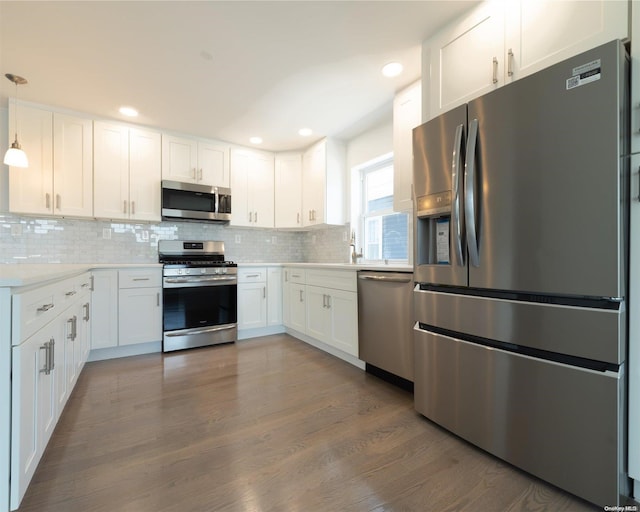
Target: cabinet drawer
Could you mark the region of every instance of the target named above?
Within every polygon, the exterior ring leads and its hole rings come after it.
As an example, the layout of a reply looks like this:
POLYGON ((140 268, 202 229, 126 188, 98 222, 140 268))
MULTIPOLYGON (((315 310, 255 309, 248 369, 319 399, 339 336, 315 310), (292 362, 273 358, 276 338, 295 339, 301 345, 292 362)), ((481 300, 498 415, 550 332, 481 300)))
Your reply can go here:
POLYGON ((62 287, 60 283, 55 283, 22 293, 15 294, 12 298, 13 313, 12 322, 13 327, 12 332, 12 345, 18 345, 62 312, 62 301, 61 297, 64 296, 63 290, 67 289, 67 285, 62 287))
POLYGON ((356 272, 349 270, 336 270, 314 269, 306 269, 306 284, 328 288, 349 291, 357 291, 357 285, 356 272))
POLYGON ((139 269, 119 270, 119 289, 135 288, 162 287, 162 274, 161 269, 148 268, 144 269, 139 269))
POLYGON ((244 268, 238 270, 238 283, 266 282, 267 275, 266 268, 262 267, 258 267, 254 268, 244 268))
POLYGON ((306 273, 305 269, 295 268, 284 268, 285 276, 285 282, 290 282, 298 284, 306 284, 306 273))

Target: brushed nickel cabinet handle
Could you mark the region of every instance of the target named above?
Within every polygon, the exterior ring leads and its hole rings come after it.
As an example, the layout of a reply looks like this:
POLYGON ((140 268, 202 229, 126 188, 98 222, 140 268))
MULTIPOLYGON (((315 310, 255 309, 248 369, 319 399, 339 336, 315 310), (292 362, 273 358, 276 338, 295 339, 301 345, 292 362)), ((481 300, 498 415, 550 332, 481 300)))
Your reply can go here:
POLYGON ((493 68, 493 76, 492 81, 493 85, 498 83, 498 78, 497 73, 498 75, 498 61, 496 57, 493 57, 493 62, 492 60, 493 68))
POLYGON ((513 76, 513 64, 514 54, 511 48, 509 48, 508 53, 508 64, 507 73, 509 77, 513 76))

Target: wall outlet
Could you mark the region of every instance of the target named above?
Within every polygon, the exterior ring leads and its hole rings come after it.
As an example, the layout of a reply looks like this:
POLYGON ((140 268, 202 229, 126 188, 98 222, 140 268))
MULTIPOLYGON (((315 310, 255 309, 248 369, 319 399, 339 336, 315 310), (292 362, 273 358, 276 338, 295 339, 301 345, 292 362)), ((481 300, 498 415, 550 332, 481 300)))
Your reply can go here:
POLYGON ((241 242, 241 235, 237 235, 239 234, 235 235, 235 242, 236 244, 240 244, 241 242))
POLYGON ((277 236, 273 235, 271 238, 272 245, 273 244, 277 244, 277 236))
POLYGON ((20 223, 16 224, 12 224, 11 227, 11 235, 14 236, 18 236, 22 235, 22 224, 18 224, 20 223))
POLYGON ((112 231, 111 228, 103 228, 102 231, 102 238, 106 240, 112 239, 111 238, 112 231))
POLYGON ((142 233, 142 240, 144 241, 148 241, 149 239, 149 231, 147 230, 143 230, 142 233))

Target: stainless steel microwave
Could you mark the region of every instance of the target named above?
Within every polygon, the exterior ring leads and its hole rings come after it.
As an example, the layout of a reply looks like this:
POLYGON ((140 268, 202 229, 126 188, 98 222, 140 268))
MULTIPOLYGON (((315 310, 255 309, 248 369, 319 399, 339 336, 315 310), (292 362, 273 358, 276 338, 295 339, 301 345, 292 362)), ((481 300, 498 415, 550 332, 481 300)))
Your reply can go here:
POLYGON ((171 219, 194 220, 218 222, 229 222, 231 218, 231 192, 229 188, 203 185, 165 180, 162 180, 162 207, 161 214, 163 219, 171 219))

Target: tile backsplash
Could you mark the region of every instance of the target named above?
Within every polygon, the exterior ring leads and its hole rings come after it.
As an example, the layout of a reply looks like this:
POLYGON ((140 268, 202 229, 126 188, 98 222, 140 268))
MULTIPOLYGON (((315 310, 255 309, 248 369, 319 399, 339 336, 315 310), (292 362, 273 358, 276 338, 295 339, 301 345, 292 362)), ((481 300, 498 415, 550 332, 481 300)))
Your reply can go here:
POLYGON ((0 264, 27 263, 156 263, 158 259, 157 247, 159 239, 224 240, 226 258, 238 262, 261 262, 265 263, 286 262, 347 262, 349 248, 346 234, 350 232, 348 226, 318 228, 307 232, 299 232, 268 229, 234 228, 228 225, 185 222, 136 223, 22 216, 8 213, 0 213, 0 264))

